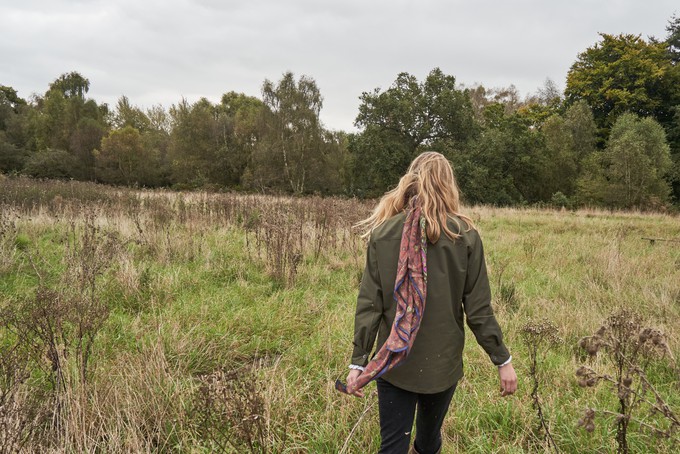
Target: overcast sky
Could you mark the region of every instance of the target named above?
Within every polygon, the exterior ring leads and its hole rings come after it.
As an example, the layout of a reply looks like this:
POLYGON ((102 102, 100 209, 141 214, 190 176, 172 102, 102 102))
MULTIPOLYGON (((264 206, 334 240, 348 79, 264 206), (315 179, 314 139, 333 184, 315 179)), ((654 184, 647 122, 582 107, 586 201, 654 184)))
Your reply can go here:
POLYGON ((113 105, 122 94, 141 107, 161 104, 167 107, 184 97, 193 102, 204 96, 216 103, 224 93, 232 90, 259 97, 263 80, 277 81, 286 70, 314 77, 325 100, 321 118, 329 129, 352 130, 361 92, 389 87, 399 72, 409 72, 421 79, 435 66, 456 77, 458 82, 469 86, 478 83, 494 88, 514 84, 523 96, 534 91, 549 77, 563 89, 568 69, 581 51, 598 41, 598 32, 639 34, 664 39, 668 20, 680 11, 679 0, 342 0, 0 0, 0 84, 14 87, 23 98, 46 91, 48 84, 64 72, 77 71, 90 80, 90 98, 113 105))

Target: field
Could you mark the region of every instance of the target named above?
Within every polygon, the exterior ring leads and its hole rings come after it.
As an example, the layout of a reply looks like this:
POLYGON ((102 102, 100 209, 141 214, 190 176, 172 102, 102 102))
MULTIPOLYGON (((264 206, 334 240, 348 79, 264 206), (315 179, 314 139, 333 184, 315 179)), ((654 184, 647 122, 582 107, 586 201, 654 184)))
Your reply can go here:
MULTIPOLYGON (((115 189, 78 182, 40 182, 18 178, 0 178, 0 452, 178 452, 361 453, 378 451, 378 427, 374 384, 363 401, 336 393, 332 382, 346 376, 351 347, 354 303, 363 265, 364 243, 351 226, 369 212, 372 204, 353 200, 115 189)), ((469 331, 465 349, 465 372, 444 425, 444 453, 615 452, 620 399, 632 406, 626 439, 630 452, 677 453, 680 430, 680 279, 680 242, 643 240, 647 238, 680 239, 680 218, 662 214, 466 207, 482 234, 497 313, 521 383, 516 396, 500 398, 496 371, 469 331), (631 395, 621 395, 616 364, 607 348, 592 349, 593 334, 609 319, 632 344, 649 346, 624 364, 623 374, 632 376, 631 395), (641 324, 615 323, 622 308, 639 314, 641 324), (600 376, 575 374, 582 364, 600 376), (540 430, 535 402, 539 402, 545 426, 540 430), (583 411, 595 409, 594 427, 583 411), (645 326, 655 342, 639 336, 645 326)))

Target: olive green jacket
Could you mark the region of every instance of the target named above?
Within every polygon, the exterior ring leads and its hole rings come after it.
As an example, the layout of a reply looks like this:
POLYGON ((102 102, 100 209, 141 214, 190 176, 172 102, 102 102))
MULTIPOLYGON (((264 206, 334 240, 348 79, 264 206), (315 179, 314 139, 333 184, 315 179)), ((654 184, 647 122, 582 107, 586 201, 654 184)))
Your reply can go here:
MULTIPOLYGON (((447 224, 451 230, 462 235, 453 242, 443 232, 436 244, 428 243, 427 258, 427 294, 424 315, 411 351, 403 363, 381 377, 396 386, 409 391, 421 393, 436 393, 451 387, 463 376, 464 316, 477 341, 481 345, 495 365, 504 364, 511 356, 503 343, 501 330, 493 314, 490 288, 484 259, 482 242, 476 230, 465 231, 465 223, 456 217, 447 224)), ((354 336, 354 346, 351 363, 360 366, 367 365, 377 334, 378 339, 376 351, 382 346, 390 333, 396 310, 393 293, 405 212, 392 217, 372 232, 367 249, 366 264, 357 301, 354 336)))

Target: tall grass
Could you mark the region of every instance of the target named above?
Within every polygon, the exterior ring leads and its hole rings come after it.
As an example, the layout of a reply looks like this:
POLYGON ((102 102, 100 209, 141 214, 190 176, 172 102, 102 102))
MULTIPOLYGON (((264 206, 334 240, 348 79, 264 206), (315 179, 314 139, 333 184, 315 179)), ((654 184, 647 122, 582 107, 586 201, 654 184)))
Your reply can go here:
MULTIPOLYGON (((354 200, 116 189, 84 183, 0 179, 0 441, 6 452, 297 452, 324 453, 377 451, 378 441, 376 398, 371 387, 364 402, 341 395, 333 390, 333 379, 345 376, 350 353, 354 303, 363 262, 364 244, 350 226, 370 212, 371 204, 354 200), (59 336, 50 345, 30 322, 39 308, 59 336), (55 384, 56 369, 63 375, 60 387, 55 384)), ((574 372, 581 363, 614 377, 615 364, 604 357, 585 357, 578 343, 620 309, 635 309, 649 325, 664 333, 669 354, 650 363, 645 376, 670 408, 680 412, 680 369, 675 361, 680 350, 680 248, 675 242, 647 242, 641 237, 680 238, 680 219, 671 215, 596 211, 563 211, 468 207, 484 239, 496 310, 521 381, 518 395, 503 399, 498 395, 496 371, 469 334, 465 349, 465 372, 444 425, 445 452, 540 452, 544 443, 536 443, 536 396, 532 397, 531 368, 540 367, 540 414, 556 448, 563 452, 608 452, 616 449, 616 417, 606 418, 588 433, 576 425, 587 408, 616 408, 617 396, 604 387, 582 389, 574 372), (534 319, 547 319, 564 339, 537 357, 522 339, 522 328, 534 319)), ((645 426, 632 421, 627 429, 630 451, 673 453, 679 446, 673 437, 658 440, 645 426)), ((662 424, 647 418, 645 424, 662 424)))

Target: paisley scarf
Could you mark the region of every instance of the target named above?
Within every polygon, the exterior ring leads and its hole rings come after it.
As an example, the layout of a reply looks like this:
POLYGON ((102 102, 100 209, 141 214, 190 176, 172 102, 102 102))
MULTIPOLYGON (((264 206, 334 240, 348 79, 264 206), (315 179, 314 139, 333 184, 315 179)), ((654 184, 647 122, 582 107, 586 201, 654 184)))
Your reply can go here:
POLYGON ((426 298, 427 269, 426 260, 427 246, 426 223, 425 217, 421 215, 421 208, 414 196, 410 202, 409 210, 403 227, 397 271, 393 295, 396 305, 396 314, 389 336, 383 345, 368 364, 352 386, 348 386, 337 380, 334 386, 337 390, 344 393, 351 394, 403 362, 409 353, 417 335, 425 308, 426 298))

